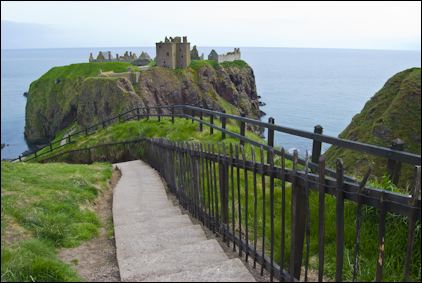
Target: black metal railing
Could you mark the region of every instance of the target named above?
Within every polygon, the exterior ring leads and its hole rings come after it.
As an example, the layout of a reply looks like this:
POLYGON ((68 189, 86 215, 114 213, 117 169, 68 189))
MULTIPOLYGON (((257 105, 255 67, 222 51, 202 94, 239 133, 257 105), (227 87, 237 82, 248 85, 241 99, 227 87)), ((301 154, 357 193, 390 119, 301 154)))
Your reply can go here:
POLYGON ((364 212, 369 208, 376 209, 377 213, 370 229, 377 229, 378 240, 373 261, 376 266, 373 277, 377 281, 382 281, 384 267, 385 251, 390 249, 386 243, 386 224, 396 220, 386 217, 391 214, 405 218, 407 227, 407 241, 402 248, 404 256, 402 279, 406 281, 415 277, 411 270, 415 262, 415 237, 420 247, 420 225, 421 213, 420 186, 420 166, 416 166, 415 185, 411 195, 404 195, 369 186, 367 182, 370 175, 370 170, 360 182, 350 182, 345 179, 342 161, 338 159, 335 170, 336 178, 327 177, 324 156, 320 156, 316 172, 309 170, 310 158, 305 157, 305 167, 300 167, 297 151, 293 154, 293 162, 287 166, 286 154, 283 147, 277 155, 273 149, 265 151, 263 146, 232 144, 221 142, 216 145, 170 141, 162 139, 140 139, 99 145, 60 153, 43 161, 87 162, 102 161, 117 162, 141 157, 158 171, 180 202, 190 213, 223 239, 230 246, 247 260, 252 260, 255 268, 257 263, 261 265, 261 274, 265 268, 270 274, 270 278, 286 281, 309 280, 310 239, 316 235, 318 264, 316 280, 323 281, 328 278, 324 275, 326 258, 324 249, 327 245, 326 225, 335 225, 335 260, 331 259, 331 264, 335 262, 335 281, 344 281, 345 225, 355 225, 353 247, 348 247, 352 252, 352 281, 358 280, 359 270, 367 267, 361 266, 360 245, 363 230, 369 227, 363 225, 366 218, 374 216, 364 212), (345 224, 345 216, 354 210, 356 217, 350 222, 345 224), (326 222, 331 209, 335 209, 335 218, 331 219, 334 223, 326 222), (315 229, 311 229, 311 219, 318 224, 315 229), (318 208, 311 211, 310 204, 318 208))
MULTIPOLYGON (((210 134, 214 134, 214 129, 221 132, 221 139, 224 140, 227 135, 239 139, 241 144, 250 144, 256 146, 263 146, 267 153, 270 149, 274 150, 275 154, 281 154, 280 150, 273 148, 274 144, 274 133, 277 132, 288 134, 312 140, 312 155, 308 163, 309 168, 314 171, 318 169, 318 161, 321 154, 322 142, 335 146, 365 153, 386 159, 387 170, 394 183, 398 183, 402 163, 413 165, 421 165, 421 156, 407 152, 402 151, 403 147, 392 146, 392 148, 387 148, 329 136, 322 134, 322 127, 319 125, 315 126, 314 132, 310 132, 276 125, 274 119, 270 117, 268 123, 263 122, 255 119, 248 118, 243 115, 239 116, 188 105, 172 105, 168 106, 144 107, 132 109, 71 134, 61 140, 51 143, 40 150, 23 155, 14 160, 27 161, 32 160, 49 153, 70 143, 78 136, 88 135, 99 129, 104 128, 109 125, 117 122, 144 118, 157 117, 158 121, 163 117, 171 117, 172 123, 177 116, 199 122, 199 130, 203 132, 203 125, 210 127, 210 134), (267 130, 267 143, 263 144, 246 137, 246 125, 267 130), (226 125, 231 122, 239 123, 239 133, 227 130, 226 125), (219 126, 214 121, 216 117, 219 121, 219 126), (67 141, 65 145, 60 145, 63 140, 67 141), (209 117, 208 121, 203 119, 204 116, 209 117), (59 146, 54 147, 58 142, 59 146)), ((326 167, 326 175, 336 178, 336 172, 326 167)), ((305 159, 298 157, 298 163, 305 166, 305 159)), ((293 155, 285 153, 286 159, 293 160, 293 155)), ((355 179, 345 175, 346 180, 353 182, 355 179)))
POLYGON ((362 211, 363 207, 371 207, 378 210, 378 253, 374 260, 376 267, 375 281, 382 281, 384 265, 384 255, 386 231, 385 227, 387 213, 405 216, 408 221, 408 243, 402 248, 406 258, 403 267, 403 279, 408 281, 414 252, 415 224, 420 218, 420 166, 416 166, 416 175, 415 186, 411 196, 399 195, 384 190, 371 188, 366 184, 369 173, 360 184, 345 181, 342 160, 336 162, 336 179, 325 176, 325 160, 322 155, 319 160, 317 173, 311 173, 309 166, 309 158, 305 158, 305 168, 299 169, 297 151, 295 151, 291 168, 286 167, 286 156, 283 148, 278 156, 271 148, 265 162, 265 152, 262 146, 257 150, 252 147, 248 149, 238 144, 205 145, 193 143, 181 143, 160 139, 146 139, 143 159, 158 170, 180 202, 193 216, 199 219, 214 232, 218 234, 241 255, 245 252, 245 258, 253 260, 255 267, 257 262, 265 269, 269 271, 271 280, 295 281, 300 279, 303 272, 305 281, 309 280, 310 233, 318 233, 318 281, 324 280, 325 215, 326 211, 325 204, 329 197, 335 204, 335 224, 335 281, 343 281, 345 242, 345 203, 353 203, 357 214, 353 264, 353 282, 356 279, 359 267, 359 247, 363 216, 362 211), (311 215, 310 204, 310 193, 319 197, 311 199, 318 205, 318 215, 311 215), (311 231, 311 216, 318 221, 318 229, 311 231), (275 211, 274 201, 281 204, 281 211, 275 211), (278 219, 280 230, 275 231, 274 219, 278 219), (279 259, 275 260, 275 248, 279 249, 279 259), (290 228, 286 224, 288 213, 290 218, 290 228), (281 239, 281 244, 277 245, 274 238, 281 239), (274 198, 276 190, 281 199, 274 198), (288 234, 291 242, 286 241, 288 234), (275 165, 276 156, 279 164, 275 165))

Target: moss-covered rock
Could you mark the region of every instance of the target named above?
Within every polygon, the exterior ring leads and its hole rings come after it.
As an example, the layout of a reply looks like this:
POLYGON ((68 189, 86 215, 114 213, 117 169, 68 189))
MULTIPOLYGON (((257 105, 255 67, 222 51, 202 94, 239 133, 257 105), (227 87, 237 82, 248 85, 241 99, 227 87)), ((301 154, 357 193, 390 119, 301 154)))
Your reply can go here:
POLYGON ((140 71, 136 67, 126 63, 85 63, 53 68, 36 81, 31 84, 26 109, 26 117, 25 136, 28 142, 35 144, 45 143, 52 139, 58 131, 76 122, 80 126, 84 127, 115 115, 123 111, 137 107, 178 104, 186 104, 226 111, 230 113, 244 112, 251 117, 258 118, 260 114, 253 71, 244 61, 237 61, 230 64, 219 64, 213 61, 205 60, 193 61, 189 68, 172 70, 167 68, 155 67, 140 71))
MULTIPOLYGON (((399 138, 405 142, 405 151, 411 152, 417 154, 421 154, 421 72, 420 68, 410 68, 395 75, 387 81, 383 88, 376 93, 365 105, 362 111, 353 117, 352 121, 349 126, 338 136, 342 138, 378 145, 386 147, 390 147, 393 139, 399 138)), ((342 158, 344 162, 346 170, 351 174, 358 175, 362 175, 369 165, 373 166, 374 174, 379 177, 386 175, 387 161, 385 158, 375 158, 370 155, 335 147, 331 147, 325 154, 328 161, 333 165, 336 158, 342 158)), ((400 180, 400 187, 405 188, 411 184, 413 179, 413 168, 409 165, 403 165, 400 180)))

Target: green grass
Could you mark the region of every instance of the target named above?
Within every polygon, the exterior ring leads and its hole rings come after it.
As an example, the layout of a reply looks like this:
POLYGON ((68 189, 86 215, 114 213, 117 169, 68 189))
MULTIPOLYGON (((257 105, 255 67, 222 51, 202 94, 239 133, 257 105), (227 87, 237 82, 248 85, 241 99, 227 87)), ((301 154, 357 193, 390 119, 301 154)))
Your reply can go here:
POLYGON ((54 67, 50 69, 47 73, 40 77, 40 80, 45 80, 66 79, 70 79, 80 77, 89 77, 99 75, 100 71, 105 72, 112 71, 116 73, 127 72, 129 67, 133 70, 137 70, 138 67, 126 62, 93 62, 91 63, 83 63, 73 64, 65 66, 54 67))
MULTIPOLYGON (((338 137, 342 138, 385 147, 390 147, 393 139, 400 138, 405 142, 405 151, 420 155, 421 153, 421 144, 420 140, 421 132, 421 68, 411 68, 396 74, 388 80, 382 88, 366 103, 361 112, 354 116, 351 122, 338 137)), ((347 172, 353 175, 363 175, 370 165, 374 176, 380 178, 387 173, 387 159, 376 157, 372 155, 334 146, 331 146, 325 153, 326 159, 328 164, 334 165, 337 158, 342 158, 347 172)), ((408 192, 414 182, 414 166, 402 163, 401 174, 399 184, 403 192, 408 192)))
POLYGON ((205 66, 209 66, 213 68, 214 68, 218 65, 217 61, 213 60, 192 60, 190 65, 188 66, 192 69, 196 71, 200 71, 198 70, 205 66))
POLYGON ((235 67, 241 69, 249 66, 245 61, 241 60, 235 60, 233 61, 228 61, 220 63, 220 65, 226 68, 229 67, 235 67))
MULTIPOLYGON (((221 133, 214 129, 214 135, 211 135, 208 127, 204 125, 204 129, 201 133, 198 129, 198 122, 192 123, 192 121, 181 118, 176 118, 174 125, 169 118, 162 118, 159 123, 155 117, 148 120, 144 119, 137 121, 132 121, 117 123, 103 129, 98 130, 97 132, 88 136, 77 139, 75 143, 69 144, 63 147, 36 159, 37 162, 49 156, 55 155, 59 153, 74 149, 89 147, 102 143, 107 143, 123 141, 145 137, 149 138, 156 137, 166 138, 175 141, 186 141, 197 142, 216 143, 221 141, 221 133)), ((257 135, 247 131, 246 136, 253 140, 263 142, 263 139, 257 135)), ((227 129, 239 134, 239 125, 227 123, 227 129)), ((225 143, 235 143, 236 139, 226 135, 225 143)), ((221 126, 220 122, 216 118, 214 121, 215 125, 221 126)), ((208 122, 208 117, 203 119, 208 122)))
POLYGON ((80 280, 75 271, 57 258, 57 249, 64 247, 75 247, 97 235, 101 224, 92 208, 93 202, 99 193, 107 187, 107 183, 111 175, 111 168, 110 164, 72 165, 59 163, 43 164, 1 162, 1 263, 2 281, 73 281, 80 280))

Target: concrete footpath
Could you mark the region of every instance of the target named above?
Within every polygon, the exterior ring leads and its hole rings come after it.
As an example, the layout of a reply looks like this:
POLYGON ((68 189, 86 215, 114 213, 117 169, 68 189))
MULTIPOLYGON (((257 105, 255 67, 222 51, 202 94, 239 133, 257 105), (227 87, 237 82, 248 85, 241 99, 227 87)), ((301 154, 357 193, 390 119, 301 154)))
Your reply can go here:
POLYGON ((113 214, 115 233, 117 259, 122 281, 175 281, 192 282, 196 281, 205 282, 245 282, 256 281, 238 258, 229 259, 217 241, 213 239, 207 239, 201 226, 193 224, 188 215, 182 214, 180 209, 168 199, 164 186, 158 173, 143 161, 137 160, 128 162, 113 164, 121 170, 122 176, 114 190, 113 203, 113 214))

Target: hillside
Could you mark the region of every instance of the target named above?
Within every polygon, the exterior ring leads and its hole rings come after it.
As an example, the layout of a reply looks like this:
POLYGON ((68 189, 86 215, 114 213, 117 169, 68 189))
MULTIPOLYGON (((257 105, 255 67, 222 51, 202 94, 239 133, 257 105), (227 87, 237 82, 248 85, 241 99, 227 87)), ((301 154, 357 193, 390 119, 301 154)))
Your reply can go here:
POLYGON ((213 61, 193 61, 189 68, 174 70, 155 66, 143 71, 127 63, 118 62, 108 63, 85 63, 53 68, 30 85, 26 109, 26 117, 25 136, 28 142, 34 144, 46 143, 54 137, 57 132, 75 123, 84 127, 118 114, 123 111, 138 107, 175 104, 187 104, 227 111, 231 113, 245 112, 248 116, 258 118, 260 114, 253 70, 243 61, 226 62, 220 65, 213 61))
POLYGON ((111 195, 111 189, 108 182, 112 174, 111 164, 73 165, 61 163, 43 164, 37 164, 2 162, 1 169, 1 281, 28 282, 66 282, 83 280, 75 270, 75 264, 69 265, 61 260, 59 253, 63 248, 77 247, 87 241, 98 237, 101 230, 110 220, 102 221, 95 208, 99 200, 106 194, 111 195))
MULTIPOLYGON (((362 111, 354 117, 349 125, 338 137, 387 147, 390 147, 393 139, 399 138, 405 142, 405 150, 412 153, 421 154, 421 72, 420 68, 410 68, 395 75, 386 82, 382 89, 377 92, 365 105, 362 111)), ((386 175, 386 160, 359 153, 348 150, 331 147, 325 154, 329 163, 334 164, 336 158, 342 158, 348 172, 355 175, 362 175, 370 163, 373 167, 375 175, 379 177, 386 175)), ((411 183, 413 176, 413 168, 410 166, 402 166, 402 174, 400 178, 400 186, 405 187, 411 183)))

